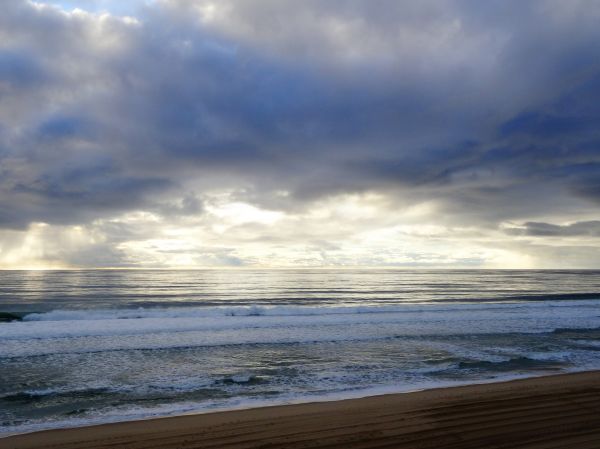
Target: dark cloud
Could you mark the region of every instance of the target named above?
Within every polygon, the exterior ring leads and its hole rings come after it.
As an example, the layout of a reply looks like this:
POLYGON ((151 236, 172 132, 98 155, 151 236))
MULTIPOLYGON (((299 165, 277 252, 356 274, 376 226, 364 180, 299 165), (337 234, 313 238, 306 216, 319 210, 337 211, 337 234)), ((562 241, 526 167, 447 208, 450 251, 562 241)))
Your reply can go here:
POLYGON ((583 221, 565 225, 558 225, 541 222, 526 222, 520 227, 507 228, 507 232, 512 235, 520 235, 538 237, 600 237, 600 221, 595 220, 593 221, 583 221))
POLYGON ((600 57, 597 48, 600 12, 597 2, 576 2, 374 1, 289 2, 224 0, 215 4, 205 1, 163 0, 136 10, 134 19, 80 12, 67 13, 55 7, 13 0, 3 3, 0 32, 0 227, 24 228, 33 222, 79 224, 143 208, 169 217, 203 213, 203 193, 212 189, 229 189, 256 204, 290 211, 334 194, 379 191, 403 203, 436 200, 444 214, 439 220, 493 227, 505 220, 530 220, 537 215, 564 215, 575 209, 589 213, 600 203, 600 57))
POLYGON ((9 51, 0 51, 0 80, 5 90, 9 88, 25 88, 46 81, 46 77, 41 68, 36 60, 28 58, 27 55, 21 54, 17 50, 9 51))

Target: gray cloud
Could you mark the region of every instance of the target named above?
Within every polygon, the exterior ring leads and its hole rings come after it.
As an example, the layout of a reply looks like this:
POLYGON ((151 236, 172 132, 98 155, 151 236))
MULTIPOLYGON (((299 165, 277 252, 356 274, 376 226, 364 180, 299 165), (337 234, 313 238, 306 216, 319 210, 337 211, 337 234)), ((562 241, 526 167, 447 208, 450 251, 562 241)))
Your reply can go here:
POLYGON ((566 225, 558 225, 541 222, 526 222, 520 227, 507 228, 507 233, 514 235, 521 235, 539 237, 600 237, 600 221, 595 220, 593 221, 587 221, 577 222, 566 225))
POLYGON ((477 2, 473 1, 343 1, 319 2, 163 0, 131 12, 137 20, 79 12, 70 13, 20 0, 6 1, 0 23, 0 228, 25 229, 32 223, 87 224, 135 210, 148 210, 165 217, 198 215, 204 212, 203 193, 216 189, 234 190, 233 198, 280 210, 299 211, 330 195, 376 191, 389 196, 391 207, 435 200, 441 214, 439 221, 450 225, 471 224, 492 230, 506 220, 526 221, 524 234, 544 232, 534 220, 542 216, 593 215, 600 200, 600 65, 598 50, 600 6, 592 1, 477 2))

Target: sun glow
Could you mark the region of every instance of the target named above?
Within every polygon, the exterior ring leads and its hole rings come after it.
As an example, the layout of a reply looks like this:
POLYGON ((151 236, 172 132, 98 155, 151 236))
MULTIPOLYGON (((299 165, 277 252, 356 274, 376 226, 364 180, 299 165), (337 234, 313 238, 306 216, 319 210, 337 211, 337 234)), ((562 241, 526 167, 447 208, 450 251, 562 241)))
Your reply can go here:
POLYGON ((248 223, 258 223, 272 225, 281 219, 285 215, 281 212, 262 209, 246 203, 236 202, 217 206, 207 207, 207 210, 212 214, 221 219, 225 220, 229 223, 236 225, 248 223))

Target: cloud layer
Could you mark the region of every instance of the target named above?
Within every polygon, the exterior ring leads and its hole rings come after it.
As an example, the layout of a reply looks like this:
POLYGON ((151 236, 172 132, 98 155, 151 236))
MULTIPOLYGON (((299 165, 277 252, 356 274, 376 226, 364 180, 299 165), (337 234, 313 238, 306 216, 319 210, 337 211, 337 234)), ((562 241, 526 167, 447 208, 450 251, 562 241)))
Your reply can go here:
POLYGON ((158 0, 122 10, 110 2, 69 1, 57 6, 23 0, 6 0, 0 22, 0 267, 41 266, 387 265, 394 266, 597 266, 598 210, 600 203, 600 54, 598 50, 600 5, 593 1, 478 2, 474 1, 377 1, 158 0))

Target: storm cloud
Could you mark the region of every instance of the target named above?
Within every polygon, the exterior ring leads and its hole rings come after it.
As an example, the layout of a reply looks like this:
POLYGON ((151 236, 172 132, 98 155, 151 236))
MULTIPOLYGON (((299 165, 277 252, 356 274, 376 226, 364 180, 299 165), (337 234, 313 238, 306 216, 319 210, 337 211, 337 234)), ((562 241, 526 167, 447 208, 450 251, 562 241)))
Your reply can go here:
MULTIPOLYGON (((6 0, 0 18, 0 230, 0 258, 5 266, 49 263, 70 266, 170 266, 176 253, 182 265, 261 265, 267 259, 284 265, 485 265, 501 253, 496 265, 538 257, 543 237, 596 237, 600 199, 600 36, 600 3, 592 1, 357 1, 165 0, 137 4, 128 12, 107 2, 41 2, 6 0), (25 244, 9 244, 15 237, 37 239, 38 249, 19 255, 25 244), (53 238, 45 233, 69 235, 59 250, 44 243, 53 238), (526 247, 519 239, 538 248, 530 254, 512 254, 526 247), (72 238, 75 227, 86 237, 72 238)), ((584 264, 593 265, 588 242, 584 264)))

